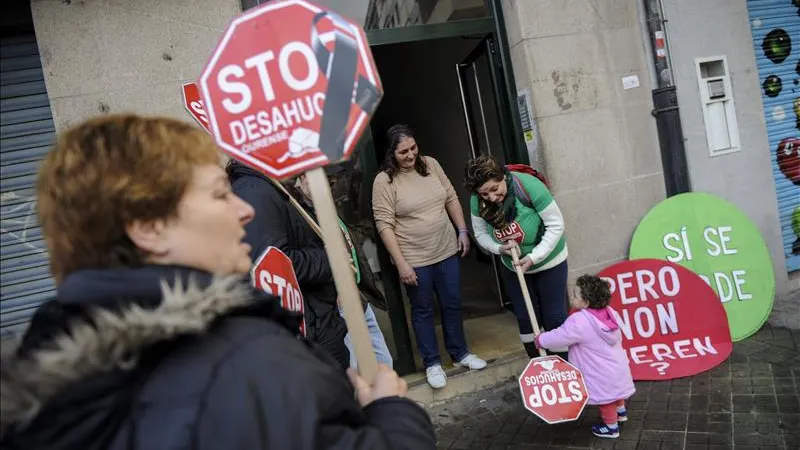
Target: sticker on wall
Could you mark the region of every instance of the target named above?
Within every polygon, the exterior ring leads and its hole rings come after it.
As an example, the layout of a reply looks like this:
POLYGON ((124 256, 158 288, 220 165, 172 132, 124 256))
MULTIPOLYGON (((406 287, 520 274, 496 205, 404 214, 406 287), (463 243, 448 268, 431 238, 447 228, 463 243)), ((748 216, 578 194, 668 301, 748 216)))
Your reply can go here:
POLYGON ((611 305, 622 333, 622 345, 627 354, 634 380, 664 380, 694 375, 713 368, 725 361, 732 351, 731 335, 725 310, 714 292, 698 275, 681 266, 661 260, 645 259, 619 263, 605 269, 599 275, 610 284, 612 292, 611 305))
POLYGON ((786 60, 791 52, 791 39, 788 33, 783 28, 776 28, 769 32, 763 40, 762 46, 765 56, 775 64, 780 64, 786 60))
POLYGON ((517 104, 520 117, 522 131, 524 140, 527 148, 530 161, 535 164, 538 150, 538 133, 531 102, 531 94, 529 88, 523 88, 517 92, 517 104))
POLYGON ((776 160, 781 173, 795 185, 800 186, 800 138, 793 138, 782 139, 776 149, 776 160))
POLYGON ((766 78, 762 85, 764 91, 764 95, 771 97, 777 97, 780 93, 782 89, 782 80, 778 77, 774 75, 770 75, 770 76, 766 78))
POLYGON ((764 241, 755 225, 734 205, 713 195, 702 193, 688 193, 675 196, 663 201, 648 212, 635 231, 630 250, 630 259, 652 258, 666 260, 691 269, 712 287, 719 297, 727 313, 732 340, 737 341, 744 339, 755 333, 767 319, 771 311, 775 293, 775 276, 769 252, 764 241))

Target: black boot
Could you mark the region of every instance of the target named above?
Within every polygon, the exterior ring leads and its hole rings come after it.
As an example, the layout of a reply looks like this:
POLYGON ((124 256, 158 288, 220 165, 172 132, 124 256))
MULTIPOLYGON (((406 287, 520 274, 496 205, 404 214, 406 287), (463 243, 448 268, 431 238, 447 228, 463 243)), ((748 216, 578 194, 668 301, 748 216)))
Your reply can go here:
POLYGON ((528 343, 523 343, 525 349, 527 353, 530 358, 535 358, 540 356, 539 351, 534 342, 530 342, 528 343))

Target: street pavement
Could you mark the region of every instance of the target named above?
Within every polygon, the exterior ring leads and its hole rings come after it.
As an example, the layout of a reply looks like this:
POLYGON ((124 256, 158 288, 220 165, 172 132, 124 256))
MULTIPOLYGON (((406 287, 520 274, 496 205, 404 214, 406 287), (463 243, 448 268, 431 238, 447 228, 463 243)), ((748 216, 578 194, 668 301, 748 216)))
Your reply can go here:
POLYGON ((617 439, 604 439, 593 437, 589 426, 600 422, 597 407, 587 406, 579 420, 566 424, 548 425, 527 411, 522 404, 516 378, 487 390, 464 396, 429 410, 437 430, 439 449, 543 450, 562 449, 723 450, 777 449, 800 450, 800 331, 766 325, 756 335, 736 344, 730 358, 720 366, 699 375, 670 381, 636 383, 637 391, 628 403, 629 421, 621 425, 621 436, 617 439))

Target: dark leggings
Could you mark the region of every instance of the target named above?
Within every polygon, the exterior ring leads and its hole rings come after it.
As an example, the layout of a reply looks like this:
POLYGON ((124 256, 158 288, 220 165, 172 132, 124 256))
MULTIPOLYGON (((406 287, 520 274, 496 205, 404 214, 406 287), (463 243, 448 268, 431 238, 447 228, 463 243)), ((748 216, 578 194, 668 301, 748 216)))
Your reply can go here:
MULTIPOLYGON (((526 282, 538 323, 546 331, 550 331, 562 325, 567 316, 567 287, 568 265, 566 260, 555 267, 539 272, 525 275, 526 282)), ((515 272, 505 268, 500 271, 506 291, 511 300, 518 323, 522 343, 529 343, 534 341, 533 329, 531 325, 519 282, 515 272)))

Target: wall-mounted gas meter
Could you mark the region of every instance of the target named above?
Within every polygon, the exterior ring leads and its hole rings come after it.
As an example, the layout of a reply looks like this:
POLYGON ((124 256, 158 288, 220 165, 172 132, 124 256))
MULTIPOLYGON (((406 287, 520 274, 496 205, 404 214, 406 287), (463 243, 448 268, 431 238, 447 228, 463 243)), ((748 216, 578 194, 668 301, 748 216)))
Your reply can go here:
POLYGON ((713 56, 715 57, 696 58, 695 61, 707 140, 710 156, 718 156, 740 150, 739 132, 738 128, 727 60, 725 56, 713 56))

